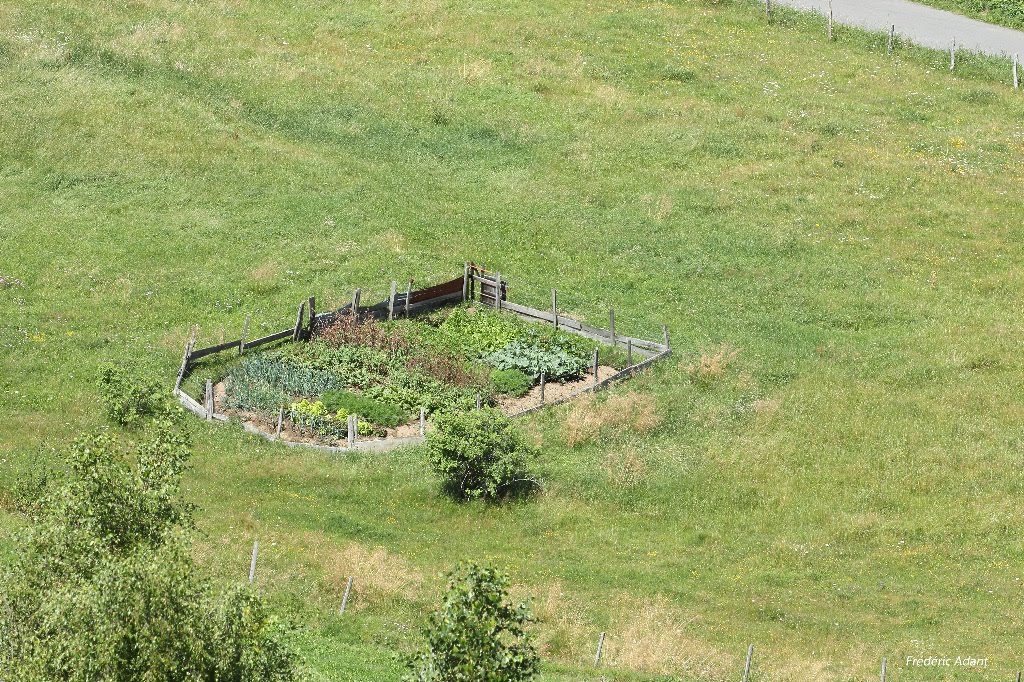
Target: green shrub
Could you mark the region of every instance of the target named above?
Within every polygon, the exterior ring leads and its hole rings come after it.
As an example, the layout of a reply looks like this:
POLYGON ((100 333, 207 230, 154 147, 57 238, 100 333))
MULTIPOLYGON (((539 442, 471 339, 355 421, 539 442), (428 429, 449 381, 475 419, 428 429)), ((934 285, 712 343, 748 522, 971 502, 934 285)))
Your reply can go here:
POLYGON ((288 682, 297 678, 295 658, 286 644, 285 633, 256 595, 243 588, 218 596, 193 562, 186 538, 190 527, 191 507, 180 499, 180 477, 190 455, 187 441, 168 420, 160 420, 155 434, 134 451, 125 453, 109 434, 77 440, 66 459, 68 478, 56 482, 42 495, 19 547, 18 557, 0 568, 0 675, 9 680, 59 680, 89 682, 101 679, 110 682, 201 680, 288 682))
POLYGON ((559 380, 579 377, 588 364, 587 358, 573 354, 564 348, 554 345, 547 348, 522 341, 513 341, 498 351, 483 357, 483 362, 499 370, 519 370, 535 381, 539 380, 542 371, 548 380, 559 380))
POLYGON ((100 368, 98 384, 101 399, 106 415, 117 424, 124 426, 138 423, 142 418, 166 413, 170 406, 168 397, 161 389, 159 382, 153 379, 141 376, 133 369, 108 363, 100 368))
POLYGON ((405 678, 406 682, 525 682, 534 678, 539 671, 539 657, 526 627, 535 621, 527 604, 514 605, 510 600, 508 576, 488 567, 465 563, 448 574, 448 585, 441 607, 431 615, 426 629, 427 647, 409 661, 410 672, 405 678))
POLYGON ((396 404, 384 402, 362 395, 358 395, 347 391, 329 391, 324 393, 321 399, 328 410, 334 412, 344 410, 346 414, 356 414, 370 423, 392 428, 406 422, 409 417, 409 411, 396 404))
POLYGON ((506 416, 496 409, 486 408, 479 410, 443 413, 435 421, 434 428, 427 436, 428 457, 431 465, 441 479, 446 490, 452 495, 462 499, 495 499, 510 489, 515 483, 529 481, 527 469, 533 453, 522 434, 506 416))
POLYGON ((491 375, 492 389, 495 394, 503 394, 518 397, 525 395, 532 387, 534 383, 530 376, 517 369, 506 369, 502 370, 494 370, 491 375))

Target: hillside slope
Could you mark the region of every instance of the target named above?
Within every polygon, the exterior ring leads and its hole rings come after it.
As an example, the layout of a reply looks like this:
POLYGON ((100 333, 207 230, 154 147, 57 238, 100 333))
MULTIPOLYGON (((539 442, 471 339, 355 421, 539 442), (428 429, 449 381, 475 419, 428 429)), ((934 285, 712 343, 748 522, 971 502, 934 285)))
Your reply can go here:
MULTIPOLYGON (((301 297, 342 304, 361 285, 365 300, 380 300, 390 280, 442 281, 471 259, 501 268, 514 300, 544 306, 554 286, 565 309, 600 323, 612 306, 623 332, 656 336, 667 323, 678 358, 615 392, 660 414, 654 430, 627 425, 571 447, 565 434, 589 415, 563 408, 525 424, 542 449, 543 495, 501 507, 453 504, 440 497, 418 450, 340 458, 274 447, 229 428, 196 423, 191 493, 202 509, 200 559, 225 580, 244 580, 253 538, 261 540, 259 588, 302 628, 301 647, 320 680, 396 680, 440 585, 437 574, 463 557, 491 561, 511 572, 519 594, 534 597, 547 680, 738 679, 747 645, 755 642, 758 680, 845 680, 874 674, 883 655, 899 680, 1005 679, 1022 665, 1022 493, 1021 302, 1024 298, 1020 214, 1024 121, 1021 96, 1005 87, 1006 65, 965 56, 952 77, 941 54, 902 50, 886 59, 883 39, 854 33, 826 44, 819 22, 784 12, 768 27, 755 4, 435 0, 330 3, 0 2, 0 274, 22 281, 0 291, 0 491, 101 420, 93 384, 101 361, 132 361, 173 376, 189 325, 197 322, 206 341, 237 333, 250 312, 258 330, 287 327, 301 297), (906 655, 987 656, 988 670, 902 668, 906 655), (358 588, 350 613, 336 616, 345 578, 355 574, 358 588), (593 649, 599 632, 608 632, 606 666, 593 669, 593 649)), ((18 517, 0 511, 0 551, 13 551, 18 517)))

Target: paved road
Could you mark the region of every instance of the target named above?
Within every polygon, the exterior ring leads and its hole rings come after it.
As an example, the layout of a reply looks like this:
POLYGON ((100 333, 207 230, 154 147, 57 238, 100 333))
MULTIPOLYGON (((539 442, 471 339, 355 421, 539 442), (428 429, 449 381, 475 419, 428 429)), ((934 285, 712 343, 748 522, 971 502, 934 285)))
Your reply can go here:
MULTIPOLYGON (((962 48, 997 55, 1011 55, 1017 53, 1024 57, 1024 32, 994 25, 905 0, 833 0, 833 15, 836 22, 871 29, 888 31, 894 23, 898 34, 920 45, 947 50, 954 39, 962 48)), ((827 14, 829 0, 774 0, 782 4, 827 14)))

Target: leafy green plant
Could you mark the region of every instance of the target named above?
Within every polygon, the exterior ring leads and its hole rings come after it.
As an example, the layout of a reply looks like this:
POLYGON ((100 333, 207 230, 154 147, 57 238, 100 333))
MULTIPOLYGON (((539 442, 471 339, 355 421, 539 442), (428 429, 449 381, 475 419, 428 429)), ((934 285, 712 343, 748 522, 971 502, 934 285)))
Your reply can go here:
POLYGON ((453 310, 438 328, 434 344, 451 354, 473 359, 500 349, 523 334, 526 324, 518 318, 508 314, 503 314, 478 307, 474 308, 460 307, 453 310))
POLYGON ((486 386, 488 376, 486 370, 475 363, 469 362, 460 357, 440 351, 436 351, 414 355, 407 360, 406 367, 410 372, 425 374, 447 384, 458 386, 486 386))
POLYGON ((527 472, 533 453, 522 434, 504 414, 492 407, 460 413, 444 413, 435 420, 434 429, 427 436, 428 459, 432 467, 441 479, 446 490, 454 496, 463 499, 495 499, 510 489, 515 483, 532 481, 527 472))
POLYGON ((287 401, 287 395, 315 396, 330 390, 346 388, 348 382, 342 375, 332 370, 303 363, 279 349, 265 353, 255 354, 232 368, 225 378, 226 404, 237 409, 271 412, 276 412, 278 407, 287 401))
POLYGON ((473 407, 475 400, 475 392, 471 389, 449 386, 433 378, 424 375, 407 373, 397 373, 390 376, 386 383, 368 388, 361 395, 386 403, 396 404, 411 413, 422 406, 428 413, 464 410, 473 407))
POLYGON ((100 368, 98 384, 101 399, 106 415, 117 424, 124 426, 135 424, 145 417, 166 413, 170 407, 170 400, 156 380, 141 375, 133 368, 106 363, 100 368))
POLYGON ((440 608, 430 616, 426 630, 427 647, 409 661, 410 673, 405 677, 406 682, 525 682, 534 678, 539 670, 539 657, 526 627, 535 621, 527 603, 512 604, 509 593, 509 578, 495 569, 470 563, 461 564, 448 574, 446 591, 440 608))
POLYGON ((328 391, 321 397, 322 403, 331 412, 344 411, 345 415, 355 413, 369 423, 387 427, 395 427, 409 419, 409 410, 405 409, 398 405, 381 401, 346 391, 328 391))
POLYGON ((303 399, 290 405, 289 417, 293 425, 300 429, 317 436, 336 438, 343 438, 347 436, 348 430, 347 419, 348 413, 343 411, 337 411, 333 413, 320 401, 312 401, 303 399))
POLYGON ((499 370, 494 370, 491 375, 491 379, 492 389, 494 393, 514 396, 519 397, 525 395, 532 387, 534 383, 531 377, 525 373, 517 369, 503 369, 499 370))
POLYGON ((5 679, 86 682, 102 679, 112 682, 198 680, 291 682, 297 677, 296 660, 287 643, 285 630, 267 611, 262 601, 245 587, 218 596, 194 564, 186 540, 191 524, 191 507, 180 499, 180 477, 190 455, 187 439, 172 428, 172 421, 160 420, 153 435, 134 451, 122 452, 113 437, 103 434, 77 440, 66 457, 69 476, 53 485, 45 492, 25 534, 16 560, 0 570, 0 665, 5 679))
POLYGON ((571 353, 562 347, 552 346, 547 348, 522 341, 513 341, 498 351, 485 356, 482 361, 500 370, 519 370, 535 381, 544 373, 549 380, 558 380, 578 377, 587 366, 587 360, 571 353))

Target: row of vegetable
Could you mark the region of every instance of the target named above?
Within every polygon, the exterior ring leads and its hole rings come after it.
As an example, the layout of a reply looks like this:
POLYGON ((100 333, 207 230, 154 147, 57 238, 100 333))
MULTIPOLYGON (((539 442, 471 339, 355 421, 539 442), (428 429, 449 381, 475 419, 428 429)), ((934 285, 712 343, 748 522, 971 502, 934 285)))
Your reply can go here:
MULTIPOLYGON (((542 372, 548 381, 571 381, 583 375, 597 344, 584 338, 525 321, 513 315, 469 306, 461 306, 414 319, 383 323, 346 316, 315 330, 310 342, 289 344, 245 357, 228 369, 224 381, 227 407, 272 418, 283 405, 292 425, 301 432, 327 441, 347 437, 348 415, 357 414, 359 435, 384 435, 386 431, 417 418, 420 406, 428 413, 465 411, 474 408, 478 395, 484 404, 493 404, 502 396, 524 396, 539 380, 542 372)), ((605 363, 617 362, 613 349, 602 348, 605 363)))

